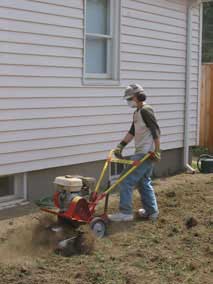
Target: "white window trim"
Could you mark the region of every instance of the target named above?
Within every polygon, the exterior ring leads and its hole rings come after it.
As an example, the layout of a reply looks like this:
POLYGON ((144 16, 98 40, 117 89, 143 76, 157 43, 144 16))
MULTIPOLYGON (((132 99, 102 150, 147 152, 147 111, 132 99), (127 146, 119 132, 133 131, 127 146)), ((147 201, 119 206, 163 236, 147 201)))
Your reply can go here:
POLYGON ((18 198, 22 198, 26 200, 27 198, 27 173, 23 173, 19 174, 16 174, 14 177, 14 189, 15 197, 18 198))
MULTIPOLYGON (((84 0, 84 42, 83 49, 84 47, 83 56, 83 76, 82 83, 85 85, 119 85, 120 83, 119 79, 120 67, 120 30, 121 26, 120 15, 120 10, 121 6, 120 4, 120 0, 115 0, 117 1, 110 0, 110 35, 103 35, 86 33, 86 0, 84 0), (97 38, 103 38, 110 39, 113 44, 112 53, 110 59, 108 56, 107 68, 111 70, 110 74, 108 71, 106 74, 85 73, 86 65, 86 36, 97 38), (110 67, 113 62, 113 68, 110 67)), ((109 50, 109 48, 106 49, 109 50)))

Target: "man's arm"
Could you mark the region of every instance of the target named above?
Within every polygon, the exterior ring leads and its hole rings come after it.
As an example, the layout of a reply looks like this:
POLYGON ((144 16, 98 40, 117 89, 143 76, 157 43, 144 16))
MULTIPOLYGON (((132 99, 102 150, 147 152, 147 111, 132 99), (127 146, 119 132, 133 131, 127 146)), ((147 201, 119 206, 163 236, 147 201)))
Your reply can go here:
POLYGON ((114 153, 117 158, 122 158, 122 154, 123 148, 133 140, 134 136, 135 129, 134 128, 134 124, 133 122, 129 131, 125 136, 122 141, 118 144, 114 152, 114 153))
POLYGON ((125 143, 124 147, 125 146, 128 144, 133 140, 134 136, 132 134, 128 132, 125 136, 121 142, 121 143, 124 142, 123 145, 125 143))
POLYGON ((135 134, 134 122, 133 121, 130 129, 122 141, 123 141, 127 144, 125 146, 130 143, 133 139, 135 134))
POLYGON ((146 125, 146 127, 150 129, 155 145, 156 152, 160 150, 160 128, 155 117, 153 110, 150 106, 147 106, 142 108, 141 113, 142 118, 144 121, 146 125))
POLYGON ((160 138, 155 138, 157 139, 154 139, 155 148, 155 152, 159 152, 160 150, 160 138))
POLYGON ((155 147, 155 152, 159 152, 160 150, 160 128, 158 124, 153 111, 151 107, 147 106, 147 107, 142 108, 141 113, 143 119, 148 129, 149 128, 150 130, 154 141, 155 147))

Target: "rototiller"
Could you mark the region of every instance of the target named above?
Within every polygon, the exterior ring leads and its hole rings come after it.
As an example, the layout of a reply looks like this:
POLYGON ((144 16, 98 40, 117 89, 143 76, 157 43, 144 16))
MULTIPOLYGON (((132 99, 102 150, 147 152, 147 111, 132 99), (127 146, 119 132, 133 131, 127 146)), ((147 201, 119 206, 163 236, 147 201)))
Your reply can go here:
MULTIPOLYGON (((140 160, 135 161, 131 160, 115 158, 112 149, 105 163, 102 171, 94 190, 91 193, 91 188, 95 183, 95 179, 79 176, 74 176, 68 175, 60 177, 56 177, 54 182, 57 188, 53 197, 53 206, 48 206, 40 201, 39 205, 41 210, 58 216, 58 220, 67 222, 72 225, 89 224, 92 230, 97 237, 103 237, 105 234, 108 220, 107 215, 109 193, 139 166, 152 155, 151 153, 147 154, 140 160), (109 184, 109 187, 104 192, 100 192, 101 183, 109 166, 111 166, 111 163, 129 165, 129 167, 113 184, 109 184), (96 215, 96 207, 102 199, 105 199, 104 213, 99 216, 96 215)), ((58 231, 55 227, 54 231, 58 231)))

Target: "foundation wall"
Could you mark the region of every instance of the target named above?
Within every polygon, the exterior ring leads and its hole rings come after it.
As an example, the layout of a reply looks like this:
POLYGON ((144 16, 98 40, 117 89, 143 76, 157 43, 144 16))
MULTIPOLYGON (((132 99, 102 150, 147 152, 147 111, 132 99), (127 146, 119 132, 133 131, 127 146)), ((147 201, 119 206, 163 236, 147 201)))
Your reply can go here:
MULTIPOLYGON (((52 168, 44 170, 38 171, 29 172, 27 176, 28 200, 34 200, 46 196, 51 195, 54 191, 54 187, 53 182, 55 177, 60 175, 73 174, 98 178, 104 164, 104 161, 97 161, 99 162, 86 163, 75 165, 63 167, 52 168)), ((173 175, 179 172, 183 171, 183 148, 169 150, 162 152, 162 158, 161 162, 156 164, 153 174, 153 178, 158 177, 173 175)), ((107 173, 103 185, 105 186, 107 182, 107 173)))

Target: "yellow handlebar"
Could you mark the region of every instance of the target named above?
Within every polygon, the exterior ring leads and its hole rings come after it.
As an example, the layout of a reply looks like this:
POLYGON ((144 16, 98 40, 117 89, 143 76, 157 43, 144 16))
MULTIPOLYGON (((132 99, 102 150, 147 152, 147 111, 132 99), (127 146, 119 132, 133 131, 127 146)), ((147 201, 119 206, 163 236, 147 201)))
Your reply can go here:
POLYGON ((121 159, 114 157, 113 156, 115 150, 111 150, 109 154, 108 158, 110 161, 111 162, 122 164, 132 165, 134 162, 135 161, 125 159, 121 159))
POLYGON ((118 163, 122 164, 131 165, 133 166, 123 175, 109 188, 105 191, 106 195, 108 193, 122 181, 130 174, 140 165, 146 160, 150 157, 150 153, 146 154, 141 160, 136 161, 132 160, 128 160, 124 159, 113 158, 114 150, 111 150, 109 154, 108 158, 105 163, 99 179, 97 183, 95 188, 95 192, 98 192, 100 187, 101 182, 104 176, 110 162, 118 163))

